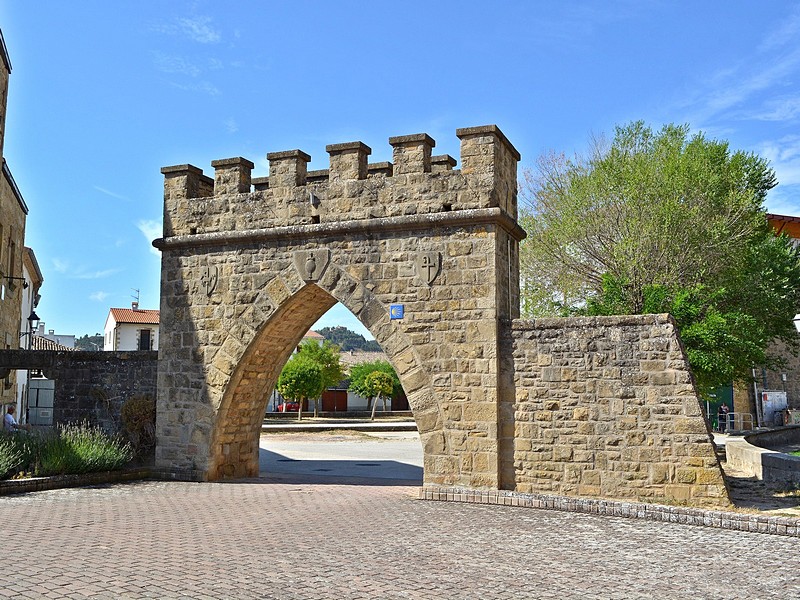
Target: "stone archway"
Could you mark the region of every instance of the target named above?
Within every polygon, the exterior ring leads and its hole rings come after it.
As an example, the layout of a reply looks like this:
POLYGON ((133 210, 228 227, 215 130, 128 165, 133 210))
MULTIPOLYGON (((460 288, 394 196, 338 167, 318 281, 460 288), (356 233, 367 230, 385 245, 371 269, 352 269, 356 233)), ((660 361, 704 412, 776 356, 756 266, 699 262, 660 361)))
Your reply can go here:
POLYGON ((349 308, 377 339, 399 374, 423 439, 425 483, 498 488, 499 320, 518 316, 518 241, 525 235, 516 223, 516 166, 519 155, 496 126, 460 129, 462 170, 453 170, 456 161, 448 156, 432 156, 433 140, 424 134, 391 138, 394 163, 367 164, 370 149, 361 142, 329 145, 330 170, 307 172, 308 155, 298 150, 269 154, 270 177, 251 180, 252 163, 242 158, 214 161, 214 180, 190 165, 163 168, 165 180, 164 238, 154 243, 162 250, 162 288, 157 465, 203 480, 257 475, 258 432, 267 397, 293 347, 315 320, 337 301, 349 308), (403 311, 402 318, 390 319, 391 306, 403 311))
POLYGON ((517 223, 516 171, 519 154, 495 125, 456 130, 461 142, 461 170, 451 156, 432 156, 433 141, 426 133, 392 138, 393 162, 368 164, 369 147, 360 142, 329 145, 330 169, 308 172, 309 156, 299 150, 269 153, 269 177, 251 179, 253 163, 241 157, 214 161, 214 179, 190 164, 164 168, 164 237, 153 242, 162 252, 161 318, 156 465, 178 476, 201 480, 258 475, 258 429, 268 395, 290 351, 316 319, 337 301, 347 306, 374 335, 398 371, 423 439, 425 486, 494 489, 724 506, 728 494, 674 323, 668 315, 519 321, 519 243, 525 234, 517 223))
MULTIPOLYGON (((373 301, 371 328, 376 332, 376 339, 397 371, 408 397, 409 404, 417 422, 423 447, 428 449, 431 456, 446 455, 441 416, 438 408, 426 392, 426 378, 417 367, 420 360, 403 334, 385 327, 390 319, 388 309, 380 305, 362 285, 350 280, 345 286, 335 285, 349 277, 341 272, 320 281, 304 285, 277 308, 245 351, 227 385, 218 413, 219 424, 211 447, 210 478, 253 476, 258 470, 258 438, 268 399, 283 366, 306 332, 337 300, 352 311, 364 306, 364 299, 373 301), (353 289, 349 295, 336 297, 342 289, 353 289)), ((281 279, 281 283, 288 289, 289 284, 281 279)), ((331 265, 331 273, 339 269, 331 265)))

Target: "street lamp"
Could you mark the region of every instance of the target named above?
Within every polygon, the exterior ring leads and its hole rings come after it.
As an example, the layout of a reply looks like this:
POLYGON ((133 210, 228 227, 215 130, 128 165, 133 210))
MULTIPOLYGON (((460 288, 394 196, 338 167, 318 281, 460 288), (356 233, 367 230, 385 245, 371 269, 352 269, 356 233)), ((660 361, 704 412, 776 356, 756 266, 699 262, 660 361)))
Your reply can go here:
POLYGON ((40 319, 33 309, 27 319, 29 326, 28 331, 20 334, 20 338, 21 338, 27 335, 28 336, 28 341, 27 348, 31 349, 32 345, 32 341, 33 333, 38 327, 40 319))

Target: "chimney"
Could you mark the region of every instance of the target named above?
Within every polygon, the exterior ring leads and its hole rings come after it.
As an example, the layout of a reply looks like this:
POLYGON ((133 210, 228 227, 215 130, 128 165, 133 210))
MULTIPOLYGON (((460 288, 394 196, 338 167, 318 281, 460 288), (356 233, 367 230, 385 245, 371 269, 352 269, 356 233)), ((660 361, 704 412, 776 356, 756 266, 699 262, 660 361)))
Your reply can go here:
POLYGON ((138 310, 139 303, 137 302, 139 301, 133 301, 132 304, 132 310, 138 310))

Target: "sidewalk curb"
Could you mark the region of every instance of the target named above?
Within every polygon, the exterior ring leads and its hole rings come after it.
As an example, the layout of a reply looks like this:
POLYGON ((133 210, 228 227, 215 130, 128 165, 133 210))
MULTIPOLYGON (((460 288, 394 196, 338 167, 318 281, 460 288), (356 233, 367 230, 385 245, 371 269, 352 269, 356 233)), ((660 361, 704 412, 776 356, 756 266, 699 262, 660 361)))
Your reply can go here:
POLYGON ((412 422, 380 423, 381 422, 369 423, 313 423, 303 424, 302 422, 294 424, 263 424, 261 430, 263 432, 276 433, 307 432, 322 432, 342 430, 350 431, 375 432, 417 431, 416 423, 412 422))
POLYGON ((469 503, 545 509, 599 515, 641 519, 659 522, 667 522, 800 538, 800 517, 780 517, 738 513, 729 511, 682 507, 632 502, 578 498, 552 495, 522 493, 502 490, 483 491, 457 488, 425 486, 420 488, 418 498, 422 500, 469 503))

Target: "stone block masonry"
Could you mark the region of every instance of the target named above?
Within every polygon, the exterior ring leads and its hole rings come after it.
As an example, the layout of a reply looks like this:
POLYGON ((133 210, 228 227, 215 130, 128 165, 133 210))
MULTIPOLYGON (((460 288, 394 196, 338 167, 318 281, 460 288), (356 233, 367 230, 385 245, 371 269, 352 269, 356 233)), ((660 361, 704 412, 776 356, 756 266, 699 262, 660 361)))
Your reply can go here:
POLYGON ((519 317, 519 242, 526 235, 517 223, 517 151, 495 125, 456 130, 461 141, 460 170, 454 157, 434 155, 435 141, 425 133, 392 137, 393 162, 370 164, 371 148, 361 141, 329 144, 330 169, 307 171, 310 156, 298 149, 268 153, 269 177, 251 178, 253 162, 240 157, 213 161, 214 178, 191 165, 164 167, 164 236, 153 244, 162 251, 161 329, 158 377, 157 467, 200 480, 258 475, 258 436, 267 400, 287 359, 310 326, 338 301, 344 305, 371 331, 396 369, 417 422, 424 450, 424 485, 551 492, 592 497, 646 498, 691 503, 727 503, 726 493, 674 328, 666 317, 638 317, 606 321, 512 321, 519 317), (403 319, 391 319, 390 306, 403 305, 403 319))
POLYGON ((436 142, 425 133, 391 138, 394 163, 368 164, 371 149, 361 141, 328 145, 330 169, 308 172, 310 157, 299 149, 269 153, 269 178, 251 178, 253 163, 243 158, 216 160, 214 179, 189 164, 164 169, 164 238, 154 243, 162 250, 162 284, 157 465, 212 479, 258 475, 258 434, 267 399, 286 360, 309 327, 337 301, 348 307, 374 335, 397 370, 420 430, 425 453, 425 481, 429 483, 497 488, 498 319, 518 316, 517 244, 525 235, 516 222, 516 164, 520 156, 495 125, 458 130, 463 168, 456 171, 452 157, 431 155, 436 142), (393 321, 388 313, 391 304, 403 304, 405 318, 393 321))
POLYGON ((508 441, 503 466, 516 491, 558 494, 568 496, 618 498, 708 506, 726 505, 727 494, 720 467, 673 321, 668 315, 635 316, 515 321, 505 330, 503 359, 515 392, 510 408, 513 412, 513 439, 508 441))
POLYGON ((131 397, 141 395, 156 396, 158 353, 153 351, 120 352, 16 350, 0 350, 0 374, 16 369, 41 370, 45 377, 55 381, 53 425, 84 422, 99 426, 109 433, 115 434, 120 431, 120 417, 122 404, 131 397))

